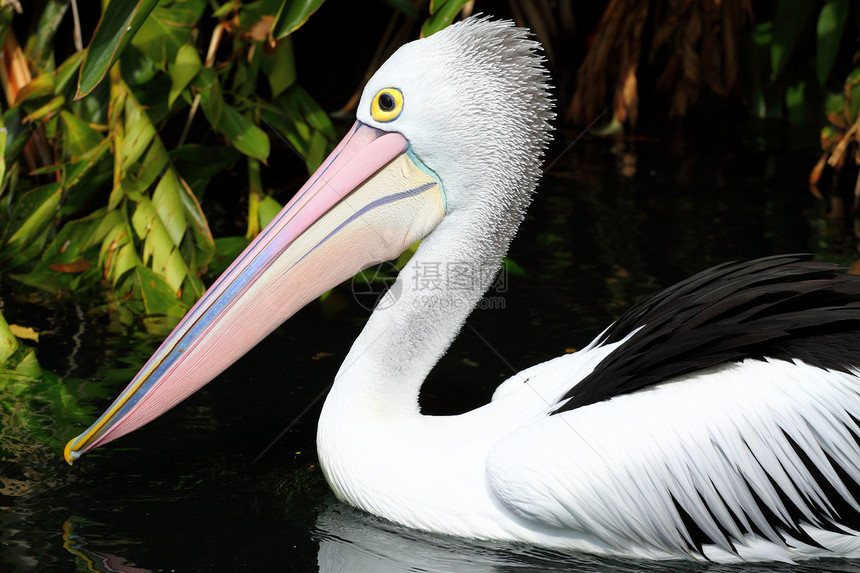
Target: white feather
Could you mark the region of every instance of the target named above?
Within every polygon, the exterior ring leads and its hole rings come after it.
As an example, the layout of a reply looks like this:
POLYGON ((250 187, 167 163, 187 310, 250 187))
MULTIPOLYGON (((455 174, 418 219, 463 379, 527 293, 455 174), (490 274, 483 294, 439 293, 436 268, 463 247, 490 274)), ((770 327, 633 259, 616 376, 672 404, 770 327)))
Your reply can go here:
MULTIPOLYGON (((672 502, 672 496, 691 510, 691 517, 713 540, 724 538, 706 506, 735 539, 743 537, 726 511, 738 516, 747 532, 754 525, 779 547, 781 533, 772 529, 754 501, 753 491, 771 511, 790 520, 776 488, 785 493, 815 523, 805 498, 821 503, 823 495, 785 436, 793 438, 840 493, 853 500, 824 456, 826 450, 854 471, 858 446, 845 427, 860 431, 848 415, 858 417, 860 385, 857 376, 788 362, 750 360, 568 412, 536 422, 499 440, 488 453, 487 470, 492 490, 509 510, 536 522, 592 531, 602 542, 625 553, 653 546, 675 554, 687 552, 689 541, 681 532, 686 530, 672 502)), ((782 560, 832 553, 807 546, 793 549, 784 545, 777 553, 782 560)), ((735 544, 739 554, 747 553, 762 540, 748 535, 746 546, 735 544)), ((819 528, 806 527, 815 540, 823 535, 819 528)), ((847 534, 845 541, 854 553, 860 543, 850 543, 847 534)), ((731 552, 729 544, 721 544, 721 550, 731 552)))

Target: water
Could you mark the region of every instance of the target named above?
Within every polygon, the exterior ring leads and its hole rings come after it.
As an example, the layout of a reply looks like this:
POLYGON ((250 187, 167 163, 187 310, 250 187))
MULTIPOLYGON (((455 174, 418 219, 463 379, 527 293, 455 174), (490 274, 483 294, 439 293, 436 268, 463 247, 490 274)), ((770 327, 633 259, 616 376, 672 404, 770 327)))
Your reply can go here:
MULTIPOLYGON (((61 461, 61 444, 98 415, 158 344, 158 335, 132 332, 98 311, 21 292, 13 281, 2 282, 6 318, 44 331, 38 347, 41 366, 64 377, 29 388, 0 391, 0 402, 7 406, 0 435, 0 570, 5 571, 466 571, 860 571, 860 565, 844 561, 791 565, 716 566, 613 560, 496 543, 480 543, 409 531, 338 503, 330 493, 316 464, 315 432, 322 396, 368 313, 357 304, 347 304, 340 312, 313 303, 210 385, 151 425, 89 454, 71 469, 61 461), (40 398, 67 392, 67 400, 40 398)), ((854 245, 840 218, 828 218, 829 204, 812 198, 804 182, 817 154, 785 137, 754 129, 736 133, 709 133, 693 124, 683 138, 659 128, 652 137, 633 140, 589 140, 559 161, 544 182, 512 249, 511 258, 526 270, 527 277, 511 275, 499 295, 503 307, 477 311, 426 384, 421 403, 429 413, 457 413, 486 402, 496 385, 515 371, 583 345, 629 305, 661 287, 718 262, 785 252, 809 251, 834 260, 851 261, 854 245)), ((350 291, 342 288, 337 295, 349 303, 350 291)))

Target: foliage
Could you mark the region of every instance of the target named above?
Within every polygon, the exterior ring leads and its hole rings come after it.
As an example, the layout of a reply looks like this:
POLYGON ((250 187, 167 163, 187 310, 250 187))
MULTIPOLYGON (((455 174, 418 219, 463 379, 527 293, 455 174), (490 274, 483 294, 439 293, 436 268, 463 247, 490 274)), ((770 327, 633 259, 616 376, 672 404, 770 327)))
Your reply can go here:
POLYGON ((579 122, 591 120, 605 105, 607 87, 611 90, 613 121, 618 125, 629 123, 635 126, 638 117, 639 99, 638 70, 642 57, 644 29, 654 10, 652 36, 648 59, 653 60, 658 53, 667 52, 664 67, 656 83, 664 91, 672 93, 671 114, 683 116, 696 101, 703 86, 707 85, 723 96, 736 87, 738 72, 737 47, 742 29, 751 18, 752 9, 749 0, 737 0, 693 2, 674 0, 664 2, 645 0, 613 0, 603 13, 595 39, 577 73, 577 87, 568 109, 568 116, 579 122))
POLYGON ((850 0, 777 0, 769 4, 754 4, 748 0, 610 0, 604 11, 591 44, 577 73, 577 83, 568 110, 568 117, 577 122, 587 122, 610 102, 616 130, 627 124, 635 126, 642 92, 642 67, 654 75, 653 86, 657 91, 668 95, 670 115, 684 117, 707 90, 721 97, 741 96, 753 116, 781 118, 795 124, 813 124, 820 121, 822 94, 849 71, 844 68, 857 46, 843 40, 847 22, 860 21, 860 5, 850 0))
POLYGON ((429 7, 430 16, 426 20, 421 28, 421 36, 426 37, 450 25, 461 12, 469 0, 430 0, 429 7))
MULTIPOLYGON (((826 102, 827 124, 821 131, 822 157, 810 173, 810 183, 815 190, 826 165, 841 173, 846 164, 855 166, 855 170, 860 164, 860 66, 857 66, 845 80, 842 92, 829 94, 826 102)), ((856 174, 854 185, 855 202, 860 200, 860 174, 856 174)))
MULTIPOLYGON (((199 200, 208 185, 223 169, 238 165, 248 173, 248 240, 281 208, 261 187, 259 171, 270 155, 270 130, 304 156, 309 171, 315 169, 330 148, 336 134, 328 117, 297 82, 290 33, 305 22, 322 1, 279 0, 213 3, 202 0, 143 0, 106 3, 87 50, 65 54, 46 48, 70 14, 68 1, 51 0, 45 10, 14 14, 11 5, 0 6, 0 28, 4 37, 3 51, 11 71, 0 75, 6 96, 0 138, 3 161, 0 165, 0 269, 27 284, 49 291, 100 291, 104 284, 110 299, 133 314, 181 316, 203 291, 201 279, 221 245, 214 240, 199 200), (41 41, 18 45, 13 20, 30 17, 41 41), (191 131, 187 127, 201 116, 210 128, 191 131), (197 45, 209 45, 203 58, 197 45)), ((237 243, 230 240, 225 247, 234 252, 237 243)))
POLYGON ((771 5, 754 5, 748 0, 610 0, 597 25, 597 30, 577 73, 577 83, 568 108, 568 119, 585 124, 597 115, 609 103, 613 118, 604 131, 618 132, 626 125, 635 126, 639 113, 642 67, 647 62, 655 76, 654 89, 669 95, 669 115, 683 118, 694 107, 706 88, 722 98, 740 95, 752 117, 782 119, 796 126, 826 124, 821 131, 822 157, 810 174, 810 184, 816 186, 826 166, 841 171, 848 158, 853 158, 856 196, 860 201, 860 176, 855 175, 860 159, 860 67, 850 65, 860 57, 856 36, 860 30, 860 4, 851 0, 775 0, 771 5), (649 22, 653 29, 650 34, 644 32, 649 22), (644 46, 645 38, 650 39, 650 46, 644 46), (846 27, 854 33, 846 36, 846 27))
MULTIPOLYGON (((0 271, 47 292, 106 293, 112 307, 128 319, 141 315, 181 316, 203 291, 202 275, 220 271, 281 208, 268 193, 260 173, 270 156, 272 135, 282 140, 304 159, 309 172, 319 165, 337 137, 328 115, 298 83, 291 35, 318 10, 325 0, 145 0, 104 2, 102 10, 83 14, 79 23, 71 0, 43 0, 42 9, 28 7, 15 14, 12 3, 0 3, 0 38, 6 63, 0 70, 5 99, 0 140, 0 271), (245 236, 214 238, 200 201, 205 191, 224 169, 244 171, 247 212, 245 236), (80 49, 64 51, 54 39, 72 20, 80 49), (25 22, 38 31, 19 44, 16 34, 25 22), (83 50, 83 29, 95 30, 87 48, 83 50)), ((669 115, 684 116, 708 90, 723 97, 742 96, 754 117, 781 117, 800 124, 816 120, 825 107, 829 124, 821 134, 825 152, 814 179, 826 163, 839 168, 857 145, 857 71, 847 68, 860 7, 849 0, 777 0, 762 7, 747 0, 610 0, 603 6, 577 8, 579 14, 597 13, 592 40, 580 63, 558 49, 560 39, 574 29, 572 2, 508 0, 511 15, 536 31, 558 76, 573 63, 579 66, 567 116, 578 122, 592 118, 611 100, 613 115, 610 130, 635 125, 646 77, 657 91, 668 94, 669 115)), ((484 8, 466 0, 385 0, 396 12, 414 20, 426 9, 421 35, 430 35, 470 10, 484 8)), ((409 33, 409 25, 392 34, 393 18, 371 68, 409 33)))

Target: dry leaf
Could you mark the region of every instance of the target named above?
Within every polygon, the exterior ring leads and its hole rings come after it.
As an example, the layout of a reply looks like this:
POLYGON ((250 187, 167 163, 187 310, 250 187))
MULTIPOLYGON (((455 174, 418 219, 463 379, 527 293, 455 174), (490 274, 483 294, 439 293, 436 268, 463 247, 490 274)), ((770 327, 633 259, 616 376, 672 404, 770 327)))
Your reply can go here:
POLYGON ((672 95, 671 114, 684 116, 698 99, 704 85, 723 97, 730 94, 737 88, 738 68, 738 50, 742 31, 753 16, 750 0, 668 0, 660 4, 649 0, 611 0, 605 9, 592 37, 592 41, 585 58, 577 73, 577 83, 568 111, 568 119, 578 123, 587 122, 607 105, 607 92, 611 89, 613 119, 634 125, 638 114, 638 84, 636 75, 642 49, 643 26, 652 21, 653 31, 643 36, 650 37, 651 47, 646 53, 650 61, 657 58, 660 52, 667 52, 666 66, 654 84, 658 90, 672 95))
POLYGON ((24 327, 16 324, 10 324, 9 327, 11 331, 17 338, 26 340, 30 340, 38 343, 39 334, 32 328, 28 327, 24 327))
POLYGON ((819 181, 822 172, 826 164, 827 155, 822 155, 810 174, 809 179, 809 184, 812 186, 816 186, 819 181))
POLYGON ((85 259, 81 259, 68 263, 56 263, 48 265, 48 268, 55 271, 65 273, 74 273, 83 272, 89 269, 91 265, 89 261, 85 259))

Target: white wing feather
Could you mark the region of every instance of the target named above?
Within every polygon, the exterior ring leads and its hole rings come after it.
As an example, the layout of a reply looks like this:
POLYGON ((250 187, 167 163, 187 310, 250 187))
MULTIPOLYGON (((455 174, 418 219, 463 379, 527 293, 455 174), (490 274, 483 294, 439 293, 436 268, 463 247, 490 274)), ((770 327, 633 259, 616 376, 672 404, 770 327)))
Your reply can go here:
POLYGON ((540 525, 589 533, 598 545, 645 555, 656 551, 742 557, 772 542, 774 559, 788 560, 803 555, 829 553, 814 545, 853 543, 821 517, 840 523, 840 517, 809 468, 810 462, 856 512, 860 509, 839 474, 860 482, 860 447, 855 436, 860 435, 860 379, 850 374, 826 371, 799 363, 749 360, 716 368, 689 378, 543 418, 504 437, 491 448, 486 464, 490 489, 506 507, 519 516, 540 525), (812 536, 812 543, 803 543, 805 533, 812 536), (709 542, 702 550, 702 533, 709 542), (792 523, 805 524, 792 532, 792 523))

